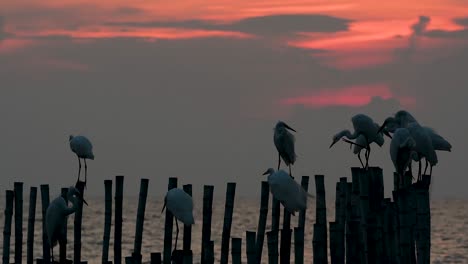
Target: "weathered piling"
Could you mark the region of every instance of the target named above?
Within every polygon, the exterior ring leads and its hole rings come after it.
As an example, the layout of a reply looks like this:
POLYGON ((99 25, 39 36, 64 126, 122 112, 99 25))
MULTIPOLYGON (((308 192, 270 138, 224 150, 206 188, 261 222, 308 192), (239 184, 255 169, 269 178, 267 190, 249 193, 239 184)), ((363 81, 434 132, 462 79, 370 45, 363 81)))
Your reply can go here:
POLYGON ((360 237, 361 251, 362 249, 361 256, 361 263, 365 264, 368 263, 368 258, 367 227, 367 223, 369 212, 369 186, 370 178, 368 173, 368 170, 360 168, 352 168, 352 173, 358 175, 359 181, 359 197, 360 219, 360 237))
POLYGON ((50 262, 50 248, 47 237, 46 220, 45 222, 46 216, 46 212, 50 202, 49 193, 49 185, 45 184, 44 184, 40 186, 41 191, 42 207, 42 227, 43 257, 43 264, 49 264, 50 262))
POLYGON ((353 204, 353 199, 356 200, 353 194, 353 185, 355 185, 351 182, 346 184, 346 221, 345 219, 346 225, 346 250, 345 248, 346 256, 346 263, 357 263, 359 260, 359 253, 357 245, 359 244, 354 241, 359 241, 358 231, 359 220, 356 220, 356 215, 357 208, 356 210, 355 201, 353 204))
MULTIPOLYGON (((165 221, 164 238, 163 259, 163 263, 166 264, 170 264, 171 262, 172 248, 172 244, 173 222, 173 217, 172 213, 168 210, 166 208, 165 213, 165 221)), ((173 177, 169 178, 168 186, 168 190, 170 190, 174 188, 177 188, 177 178, 173 177)))
POLYGON ((397 205, 397 209, 399 225, 398 224, 399 229, 398 234, 399 232, 399 243, 400 259, 400 263, 404 264, 411 263, 411 253, 412 255, 411 248, 411 227, 409 217, 409 209, 408 205, 409 205, 408 199, 410 194, 408 188, 403 188, 393 192, 393 196, 395 201, 397 205))
MULTIPOLYGON (((67 221, 68 219, 66 217, 65 221, 65 225, 61 228, 63 228, 64 239, 60 240, 59 243, 59 257, 60 263, 66 263, 66 257, 67 237, 67 221)), ((65 201, 68 206, 68 199, 67 195, 68 191, 68 188, 62 188, 61 191, 61 196, 65 201)))
POLYGON ((338 228, 339 230, 338 223, 336 222, 329 222, 330 245, 330 259, 332 264, 339 263, 340 263, 338 250, 339 250, 339 237, 338 239, 339 234, 337 233, 339 233, 338 228))
POLYGON ((9 263, 10 253, 10 248, 11 226, 13 213, 14 195, 14 191, 10 190, 6 190, 6 202, 4 223, 3 240, 3 264, 7 264, 9 263))
POLYGON ((112 218, 112 180, 104 180, 105 194, 105 215, 104 226, 103 243, 102 258, 102 262, 103 264, 107 264, 109 262, 108 258, 109 254, 109 246, 112 218))
MULTIPOLYGON (((336 226, 333 228, 336 228, 336 233, 335 238, 336 242, 335 263, 345 263, 345 235, 346 213, 346 204, 347 182, 347 177, 341 177, 339 182, 336 185, 336 199, 335 218, 336 226)), ((330 237, 331 240, 331 234, 330 237)))
POLYGON ((423 181, 418 185, 416 189, 417 209, 417 224, 416 228, 417 238, 417 264, 425 264, 430 263, 431 232, 430 231, 431 226, 430 211, 430 205, 429 188, 431 180, 431 175, 423 175, 423 181))
POLYGON ((136 223, 135 235, 134 246, 134 250, 132 256, 134 263, 141 263, 141 253, 142 241, 144 221, 147 197, 148 188, 149 180, 147 179, 141 179, 138 205, 136 223))
POLYGON ((161 264, 161 253, 159 252, 155 253, 151 253, 150 258, 150 264, 161 264))
POLYGON ((280 252, 280 263, 282 264, 286 264, 290 263, 291 244, 291 240, 292 232, 290 226, 291 217, 291 213, 286 210, 288 209, 284 208, 283 213, 283 226, 281 231, 280 252))
POLYGON ((235 197, 236 183, 230 182, 227 185, 226 195, 225 208, 224 221, 222 234, 221 249, 221 259, 220 264, 228 264, 229 250, 230 235, 231 231, 232 219, 235 197))
POLYGON ((15 222, 15 255, 14 259, 16 264, 22 264, 22 258, 23 230, 23 182, 14 182, 14 193, 15 197, 14 206, 15 210, 14 214, 15 222))
POLYGON ((297 264, 303 264, 304 262, 304 229, 300 227, 295 227, 294 230, 294 244, 295 252, 294 250, 295 255, 295 259, 294 263, 297 264))
MULTIPOLYGON (((298 225, 297 229, 297 232, 295 227, 294 229, 294 239, 295 243, 294 250, 295 259, 295 263, 303 263, 304 253, 304 243, 305 225, 306 213, 306 209, 299 211, 298 225)), ((301 185, 303 189, 307 192, 308 192, 309 179, 309 176, 302 176, 301 181, 301 185)))
MULTIPOLYGON (((278 253, 279 235, 280 212, 280 201, 276 199, 276 198, 272 196, 272 204, 271 231, 277 233, 276 235, 276 239, 271 242, 272 243, 277 243, 275 244, 269 244, 268 247, 276 247, 276 250, 273 251, 278 253)), ((278 259, 275 259, 276 263, 278 262, 278 259)), ((271 256, 274 258, 276 256, 271 256)), ((276 258, 277 258, 279 257, 277 255, 276 258)))
POLYGON ((34 260, 33 252, 34 250, 34 227, 35 219, 36 207, 37 191, 37 187, 31 187, 30 190, 29 209, 28 220, 27 241, 27 264, 33 264, 34 260))
POLYGON ((205 260, 206 261, 201 263, 213 264, 214 262, 214 241, 210 240, 205 245, 205 249, 204 254, 206 255, 202 257, 205 259, 205 260))
POLYGON ((233 237, 231 240, 232 245, 231 246, 231 250, 232 264, 241 264, 242 244, 242 239, 233 237))
MULTIPOLYGON (((82 223, 83 205, 83 201, 82 199, 78 199, 78 206, 74 214, 74 254, 73 263, 81 263, 81 243, 82 223)), ((78 181, 75 186, 84 198, 84 196, 85 182, 78 181)))
POLYGON ((316 222, 314 225, 313 243, 313 247, 314 263, 319 264, 328 263, 327 234, 326 206, 325 192, 324 179, 324 175, 315 175, 316 191, 316 222))
POLYGON ((210 243, 211 239, 211 230, 212 214, 213 194, 214 190, 214 186, 210 185, 205 185, 204 187, 203 202, 203 221, 202 225, 201 258, 202 258, 201 262, 203 263, 207 263, 209 259, 205 259, 206 254, 204 252, 204 247, 210 243))
POLYGON ((265 233, 267 217, 268 213, 269 191, 269 185, 267 181, 262 181, 261 186, 261 196, 260 213, 257 232, 256 245, 257 260, 257 264, 260 264, 261 262, 263 248, 265 233))
POLYGON ((268 255, 268 263, 271 264, 278 264, 278 231, 272 231, 274 230, 267 232, 268 255))
POLYGON ((114 264, 122 264, 122 229, 123 215, 122 217, 123 211, 123 192, 124 176, 116 176, 115 179, 116 183, 115 194, 114 229, 114 264))
POLYGON ((257 262, 257 257, 255 245, 255 232, 251 231, 246 231, 245 234, 246 246, 247 260, 247 264, 256 264, 257 262))
MULTIPOLYGON (((183 238, 183 243, 184 259, 187 259, 186 255, 192 255, 191 249, 191 245, 192 229, 191 225, 184 225, 183 238)), ((183 189, 188 195, 192 196, 192 185, 190 184, 185 184, 187 185, 183 185, 183 189)))

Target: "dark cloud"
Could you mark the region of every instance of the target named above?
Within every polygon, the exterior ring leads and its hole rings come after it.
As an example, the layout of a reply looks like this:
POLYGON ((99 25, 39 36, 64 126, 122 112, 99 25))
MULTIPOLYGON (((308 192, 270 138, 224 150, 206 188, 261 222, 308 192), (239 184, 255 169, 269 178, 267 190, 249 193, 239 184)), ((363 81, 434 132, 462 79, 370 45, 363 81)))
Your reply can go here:
POLYGON ((463 17, 465 18, 456 18, 455 17, 454 22, 462 26, 467 27, 468 27, 468 17, 463 17))
POLYGON ((265 36, 271 36, 289 34, 297 32, 329 32, 344 31, 348 29, 349 20, 323 15, 274 15, 267 16, 248 18, 229 24, 214 24, 211 22, 200 20, 191 20, 175 22, 163 22, 159 21, 149 22, 110 22, 106 25, 140 27, 167 27, 188 28, 197 29, 220 30, 238 31, 265 36))
POLYGON ((133 7, 121 7, 116 9, 116 13, 120 15, 137 15, 145 13, 146 12, 142 9, 133 7))
POLYGON ((424 35, 428 37, 437 38, 445 38, 464 39, 468 39, 468 29, 465 29, 461 30, 450 31, 442 30, 435 30, 427 31, 424 35))
POLYGON ((6 38, 7 34, 5 31, 5 25, 3 16, 0 15, 0 41, 6 38))

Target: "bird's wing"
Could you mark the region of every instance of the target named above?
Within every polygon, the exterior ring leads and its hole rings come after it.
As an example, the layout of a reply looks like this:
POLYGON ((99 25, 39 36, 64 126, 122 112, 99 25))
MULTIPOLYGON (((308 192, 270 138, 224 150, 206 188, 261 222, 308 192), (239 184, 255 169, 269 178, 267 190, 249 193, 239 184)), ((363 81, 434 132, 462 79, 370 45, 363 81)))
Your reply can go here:
POLYGON ((295 138, 293 134, 289 132, 288 132, 285 128, 277 133, 275 133, 274 142, 277 149, 279 153, 287 165, 292 164, 296 161, 295 144, 295 138))
POLYGON ((411 123, 408 127, 409 132, 415 141, 416 145, 414 149, 419 155, 425 157, 428 162, 432 165, 437 165, 438 161, 437 155, 433 146, 432 141, 427 131, 417 123, 411 123))
POLYGON ((446 139, 439 135, 436 131, 431 128, 427 127, 424 127, 425 131, 426 130, 430 137, 432 141, 433 146, 435 150, 447 151, 451 151, 452 146, 451 145, 446 139))
POLYGON ((49 242, 52 246, 56 244, 58 239, 60 239, 60 235, 63 231, 64 222, 66 218, 63 213, 67 206, 65 201, 62 197, 58 197, 52 201, 49 205, 46 211, 46 227, 47 235, 49 242))
POLYGON ((70 142, 70 146, 72 151, 78 155, 78 156, 83 158, 94 159, 93 148, 93 147, 90 141, 86 137, 82 136, 75 136, 70 142))
POLYGON ((181 190, 179 191, 172 194, 174 195, 168 194, 167 199, 167 203, 166 205, 168 210, 179 220, 188 225, 194 223, 193 214, 193 201, 191 197, 186 193, 181 190))

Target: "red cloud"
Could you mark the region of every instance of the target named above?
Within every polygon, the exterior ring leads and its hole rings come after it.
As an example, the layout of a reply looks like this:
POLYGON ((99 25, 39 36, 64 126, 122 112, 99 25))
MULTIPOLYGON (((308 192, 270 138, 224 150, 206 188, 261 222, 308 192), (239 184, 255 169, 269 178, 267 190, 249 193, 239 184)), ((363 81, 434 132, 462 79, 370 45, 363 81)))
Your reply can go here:
POLYGON ((288 98, 281 100, 280 103, 284 105, 303 105, 309 107, 318 108, 332 106, 339 106, 358 107, 366 105, 370 103, 373 97, 379 97, 383 99, 396 99, 404 106, 410 106, 415 104, 414 98, 408 97, 401 97, 395 96, 391 90, 385 84, 377 84, 371 85, 353 86, 335 90, 326 89, 317 91, 307 95, 303 96, 288 98))

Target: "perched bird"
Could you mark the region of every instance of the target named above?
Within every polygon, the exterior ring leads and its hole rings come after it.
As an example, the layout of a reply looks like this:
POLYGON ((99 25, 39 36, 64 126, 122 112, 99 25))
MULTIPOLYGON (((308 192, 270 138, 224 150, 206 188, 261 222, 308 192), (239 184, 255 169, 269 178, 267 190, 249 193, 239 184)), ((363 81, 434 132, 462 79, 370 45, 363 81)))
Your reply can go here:
POLYGON ((369 116, 362 114, 357 114, 351 118, 352 123, 354 128, 354 133, 348 130, 343 130, 333 136, 332 141, 330 148, 335 144, 341 139, 345 136, 347 138, 346 142, 354 144, 366 149, 365 157, 366 159, 366 164, 363 168, 368 168, 368 162, 370 154, 370 143, 375 142, 380 146, 384 144, 383 138, 380 134, 379 128, 373 120, 369 116), (354 140, 361 136, 364 137, 358 140, 364 141, 364 145, 359 144, 350 142, 349 140, 354 140))
POLYGON ((70 135, 69 138, 69 142, 71 150, 77 155, 79 163, 79 169, 77 182, 78 182, 80 178, 81 168, 81 159, 85 160, 84 161, 85 167, 85 183, 86 185, 87 177, 87 166, 86 159, 94 160, 93 147, 90 141, 90 140, 83 136, 76 136, 70 135))
POLYGON ((411 161, 413 157, 416 153, 414 150, 416 144, 415 140, 411 136, 409 130, 405 128, 399 128, 394 131, 393 137, 390 144, 390 153, 391 159, 398 174, 400 178, 400 183, 404 173, 410 166, 411 161))
POLYGON ((54 199, 49 205, 46 211, 46 227, 47 237, 51 250, 52 262, 54 258, 53 253, 53 247, 60 241, 64 241, 66 238, 66 220, 68 216, 76 211, 79 205, 79 200, 83 201, 87 205, 86 201, 83 200, 80 191, 73 186, 68 188, 67 195, 67 200, 72 203, 72 208, 68 207, 67 203, 64 198, 60 196, 54 199))
POLYGON ((287 211, 294 215, 296 211, 304 210, 307 206, 307 196, 314 197, 309 194, 293 179, 283 170, 279 170, 275 172, 274 168, 270 168, 262 175, 268 175, 268 181, 272 195, 285 207, 287 211))
MULTIPOLYGON (((358 158, 363 168, 365 168, 365 166, 361 158, 361 153, 362 149, 366 149, 367 140, 366 139, 364 135, 359 135, 354 142, 346 140, 343 140, 351 144, 351 146, 354 145, 353 153, 358 155, 358 158)), ((380 146, 380 147, 383 146, 383 145, 385 141, 383 136, 382 133, 379 133, 377 137, 375 138, 374 142, 380 146)))
POLYGON ((169 190, 166 195, 164 200, 164 204, 163 208, 161 212, 164 212, 165 207, 173 214, 176 219, 176 225, 177 230, 176 234, 175 249, 177 248, 178 235, 179 231, 178 223, 177 221, 181 221, 185 225, 194 225, 193 208, 193 201, 191 196, 181 189, 177 188, 172 188, 174 189, 169 190))
POLYGON ((415 141, 415 145, 414 150, 417 154, 419 161, 418 181, 422 180, 421 167, 421 159, 425 157, 426 163, 426 167, 424 173, 425 175, 426 173, 428 163, 430 166, 430 175, 432 175, 432 169, 438 162, 438 158, 434 148, 432 144, 432 141, 426 129, 425 129, 417 123, 410 123, 407 128, 411 136, 415 141))
POLYGON ((289 173, 292 178, 291 165, 293 165, 296 160, 296 156, 294 144, 295 142, 295 136, 288 131, 289 130, 296 132, 297 131, 290 127, 285 123, 280 120, 276 125, 274 129, 274 143, 278 152, 278 171, 280 168, 281 158, 289 168, 289 173))

